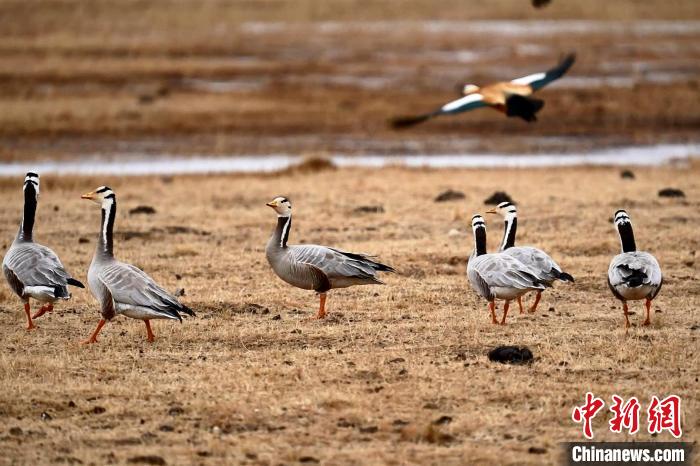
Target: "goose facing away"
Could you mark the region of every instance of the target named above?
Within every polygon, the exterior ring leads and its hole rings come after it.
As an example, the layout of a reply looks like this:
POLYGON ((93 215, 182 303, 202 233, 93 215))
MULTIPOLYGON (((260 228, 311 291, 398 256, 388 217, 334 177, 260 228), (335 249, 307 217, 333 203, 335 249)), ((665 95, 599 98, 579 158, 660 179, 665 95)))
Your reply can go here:
POLYGON ((96 249, 88 273, 88 284, 91 292, 100 304, 102 317, 91 337, 83 343, 97 343, 97 336, 106 322, 120 314, 145 321, 148 342, 153 342, 155 338, 150 325, 150 319, 169 319, 182 321, 181 314, 195 316, 194 311, 180 302, 156 283, 151 277, 135 266, 116 260, 113 254, 113 231, 117 205, 115 193, 109 188, 103 186, 92 192, 82 195, 83 199, 91 200, 101 206, 102 214, 101 227, 96 249))
POLYGON ((650 325, 650 309, 652 300, 657 296, 662 286, 663 280, 662 273, 658 262, 654 256, 646 252, 637 251, 630 217, 625 210, 618 210, 614 217, 614 223, 619 235, 622 252, 612 258, 608 272, 608 284, 611 291, 616 298, 622 301, 626 329, 630 327, 627 301, 645 299, 646 317, 643 325, 650 325))
MULTIPOLYGON (((501 202, 497 207, 487 211, 488 214, 499 214, 503 216, 505 221, 504 234, 499 250, 501 252, 512 256, 528 266, 537 273, 539 278, 550 287, 556 280, 574 282, 574 278, 569 274, 563 271, 559 265, 546 253, 542 250, 537 248, 526 246, 515 246, 515 242, 517 227, 517 209, 515 205, 509 202, 501 202)), ((529 312, 534 313, 541 299, 542 290, 537 291, 535 300, 529 312)), ((523 313, 522 298, 518 297, 518 302, 521 314, 523 313)))
POLYGON ((325 305, 327 292, 332 289, 357 285, 384 284, 377 277, 378 272, 395 272, 393 267, 374 261, 372 257, 362 254, 345 252, 334 248, 316 245, 287 245, 292 221, 292 205, 286 197, 277 197, 265 205, 272 208, 277 214, 278 219, 276 227, 266 246, 266 257, 276 275, 284 281, 296 287, 317 292, 320 298, 319 310, 316 318, 321 319, 326 317, 325 305))
POLYGON ((24 210, 23 217, 16 236, 12 244, 3 259, 3 272, 8 283, 12 289, 23 301, 28 324, 27 331, 36 328, 32 321, 45 313, 53 311, 53 304, 58 300, 68 300, 72 296, 68 290, 68 285, 84 288, 83 284, 71 276, 66 270, 57 255, 49 248, 33 241, 33 230, 40 189, 39 175, 30 171, 25 177, 23 189, 24 195, 24 210), (36 314, 32 317, 29 301, 31 297, 43 304, 36 314))
POLYGON ((495 299, 501 299, 505 300, 503 316, 500 324, 505 326, 510 301, 517 298, 530 291, 541 291, 547 286, 542 280, 538 278, 536 272, 512 256, 504 254, 488 254, 486 248, 486 225, 482 216, 477 214, 472 219, 472 226, 475 244, 475 248, 468 261, 467 268, 467 275, 471 286, 478 294, 489 302, 489 307, 493 323, 498 324, 495 313, 495 299))
POLYGON ((467 84, 462 87, 462 97, 446 104, 432 112, 414 116, 402 117, 397 118, 392 121, 392 126, 397 129, 412 126, 438 116, 457 114, 483 107, 490 107, 503 113, 509 117, 519 117, 528 122, 536 121, 536 114, 544 105, 544 101, 530 97, 535 92, 563 76, 575 61, 575 54, 571 53, 564 58, 557 66, 547 71, 534 74, 508 81, 495 83, 482 87, 472 84, 467 84))

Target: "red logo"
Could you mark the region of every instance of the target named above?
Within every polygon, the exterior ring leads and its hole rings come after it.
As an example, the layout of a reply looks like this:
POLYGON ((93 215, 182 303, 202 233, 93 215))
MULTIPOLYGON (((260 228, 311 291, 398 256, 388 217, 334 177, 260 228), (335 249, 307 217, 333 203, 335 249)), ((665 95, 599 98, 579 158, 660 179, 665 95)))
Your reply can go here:
POLYGON ((609 410, 613 412, 613 418, 609 421, 610 431, 616 433, 621 433, 623 428, 628 430, 630 434, 635 434, 639 429, 639 416, 640 404, 636 397, 630 398, 627 402, 623 404, 623 399, 616 395, 612 395, 613 403, 609 410))
POLYGON ((680 424, 681 409, 681 400, 677 395, 672 395, 660 401, 658 397, 653 396, 647 411, 648 415, 648 429, 649 433, 660 433, 664 430, 668 430, 675 438, 680 438, 682 432, 680 424))
POLYGON ((575 407, 572 413, 572 418, 574 422, 579 423, 583 422, 583 434, 589 439, 593 439, 592 420, 595 416, 603 407, 605 403, 602 399, 595 397, 591 392, 587 392, 586 397, 586 401, 584 405, 575 407))

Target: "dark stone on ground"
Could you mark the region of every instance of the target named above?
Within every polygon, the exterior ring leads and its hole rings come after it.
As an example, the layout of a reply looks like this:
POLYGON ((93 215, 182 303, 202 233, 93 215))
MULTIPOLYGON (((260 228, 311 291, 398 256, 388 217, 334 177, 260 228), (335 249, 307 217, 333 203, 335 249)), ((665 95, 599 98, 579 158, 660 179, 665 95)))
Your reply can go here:
POLYGON ((667 197, 676 198, 674 197, 684 198, 685 196, 684 192, 682 190, 675 188, 666 188, 659 190, 658 195, 660 197, 667 197))
POLYGON ((466 195, 462 192, 448 189, 437 196, 434 200, 434 202, 444 202, 456 200, 465 199, 466 195))
POLYGON ((129 210, 129 215, 142 214, 151 215, 156 213, 156 211, 154 207, 144 205, 140 205, 136 207, 129 210))
POLYGON ((531 362, 533 359, 533 354, 527 347, 505 346, 500 346, 491 350, 488 354, 489 361, 512 364, 523 364, 531 362))

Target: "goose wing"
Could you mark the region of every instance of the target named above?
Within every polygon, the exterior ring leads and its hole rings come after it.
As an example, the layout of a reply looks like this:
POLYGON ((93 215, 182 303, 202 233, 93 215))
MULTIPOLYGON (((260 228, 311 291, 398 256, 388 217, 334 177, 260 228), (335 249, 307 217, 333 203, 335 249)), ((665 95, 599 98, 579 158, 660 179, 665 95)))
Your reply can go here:
POLYGON ((487 255, 478 256, 474 268, 484 282, 490 287, 499 287, 521 289, 544 289, 545 286, 538 277, 536 272, 515 258, 511 256, 499 254, 485 254, 487 255))
POLYGON ((539 90, 551 82, 560 78, 565 74, 575 61, 575 54, 571 53, 564 58, 557 66, 545 72, 533 74, 512 80, 511 83, 521 85, 528 85, 532 87, 533 91, 539 90))
POLYGON ((369 256, 361 254, 350 253, 329 247, 314 245, 291 246, 292 256, 295 262, 312 266, 320 270, 330 280, 338 278, 351 278, 364 279, 379 282, 376 278, 377 271, 384 271, 393 272, 392 268, 375 261, 369 256))
POLYGON ((561 277, 563 273, 561 268, 547 253, 540 249, 532 247, 512 247, 503 251, 503 253, 514 257, 537 273, 538 277, 546 281, 552 281, 561 277))
POLYGON ((489 105, 484 99, 483 95, 478 93, 474 93, 447 103, 438 109, 432 112, 418 115, 399 117, 392 120, 391 124, 396 129, 408 127, 420 123, 437 116, 448 114, 455 114, 464 112, 489 105))
POLYGON ((610 285, 615 286, 624 285, 632 287, 647 285, 654 287, 660 287, 662 280, 662 274, 658 262, 654 256, 648 253, 640 251, 623 253, 614 257, 609 267, 608 276, 610 285))
POLYGON ((119 262, 115 262, 102 267, 96 276, 104 285, 112 296, 113 301, 117 304, 148 308, 169 317, 181 320, 180 312, 194 316, 194 312, 186 306, 182 305, 177 299, 157 284, 153 279, 140 269, 132 265, 119 262))
POLYGON ((18 281, 24 286, 44 286, 66 290, 62 294, 67 294, 66 286, 70 284, 83 287, 81 283, 71 277, 56 254, 49 248, 36 243, 26 243, 13 246, 4 258, 3 265, 12 272, 18 281))

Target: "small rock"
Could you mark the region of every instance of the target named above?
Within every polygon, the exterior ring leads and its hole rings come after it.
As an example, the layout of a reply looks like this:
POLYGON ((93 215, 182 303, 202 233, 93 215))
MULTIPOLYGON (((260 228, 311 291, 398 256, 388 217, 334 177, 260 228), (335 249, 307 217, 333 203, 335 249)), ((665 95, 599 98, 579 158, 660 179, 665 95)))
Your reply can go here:
POLYGON ((136 207, 129 210, 129 214, 132 215, 140 214, 151 215, 155 214, 156 212, 155 208, 145 205, 140 205, 136 207))
POLYGON ((23 434, 23 430, 19 427, 13 427, 9 429, 9 431, 10 435, 17 436, 19 436, 23 434))
POLYGON ((488 353, 489 360, 502 363, 519 364, 530 363, 533 359, 533 354, 527 347, 505 346, 501 346, 495 348, 488 353))
POLYGON ((166 424, 159 426, 159 430, 162 432, 172 432, 174 431, 174 427, 170 425, 166 424))
POLYGON ((542 447, 530 447, 529 446, 528 453, 533 454, 545 454, 547 451, 547 449, 542 447))
POLYGON ((434 425, 442 425, 451 423, 453 419, 451 416, 444 415, 434 421, 433 422, 434 425))
POLYGON ((634 173, 630 170, 624 170, 620 172, 620 177, 623 179, 635 179, 635 177, 634 173))
POLYGON ((100 406, 96 406, 90 411, 94 414, 101 414, 107 411, 106 410, 104 407, 100 406))
POLYGON ((501 191, 495 192, 483 202, 487 205, 497 205, 503 202, 509 202, 514 203, 513 199, 505 192, 501 191))
POLYGON ((317 463, 321 462, 316 458, 311 456, 303 456, 299 458, 299 462, 302 463, 317 463))
POLYGON ((46 421, 50 421, 52 420, 52 416, 47 412, 42 412, 40 416, 41 420, 46 421))
POLYGON ((674 188, 666 188, 659 190, 658 195, 660 197, 665 197, 676 198, 674 197, 684 198, 685 196, 684 192, 682 190, 674 188))
POLYGON ((149 464, 153 465, 162 466, 167 465, 166 461, 162 457, 155 455, 143 455, 139 456, 132 457, 127 460, 128 463, 137 464, 149 464))
POLYGON ((384 213, 385 211, 383 206, 381 205, 367 205, 365 206, 360 206, 354 209, 353 212, 356 213, 384 213))
POLYGON ((173 406, 168 410, 168 414, 171 416, 178 416, 184 414, 184 410, 182 407, 178 406, 173 406))
POLYGON ((176 280, 180 280, 182 279, 182 275, 178 274, 175 274, 175 276, 176 280))
POLYGON ((72 400, 68 402, 68 407, 70 408, 74 408, 76 407, 76 403, 72 400))
POLYGON ((387 362, 389 363, 401 363, 405 362, 405 359, 400 357, 398 358, 393 359, 389 361, 387 362))
POLYGON ((282 319, 280 314, 278 314, 274 316, 270 319, 273 320, 280 320, 282 319))
POLYGON ((434 202, 444 202, 456 200, 465 199, 466 195, 462 192, 448 189, 437 196, 434 200, 434 202))
POLYGON ((434 410, 438 409, 438 405, 436 403, 432 402, 427 402, 429 403, 424 404, 423 409, 427 409, 434 410))
POLYGON ((378 427, 374 425, 370 426, 360 427, 359 430, 362 433, 374 433, 378 432, 378 427))
POLYGON ((344 418, 340 418, 337 422, 336 426, 343 428, 350 428, 355 427, 355 424, 349 421, 344 418))
POLYGON ((90 242, 89 238, 81 237, 78 239, 79 244, 86 244, 90 242))
POLYGON ((57 205, 53 205, 55 206, 53 208, 54 212, 58 212, 60 209, 61 208, 57 205))

